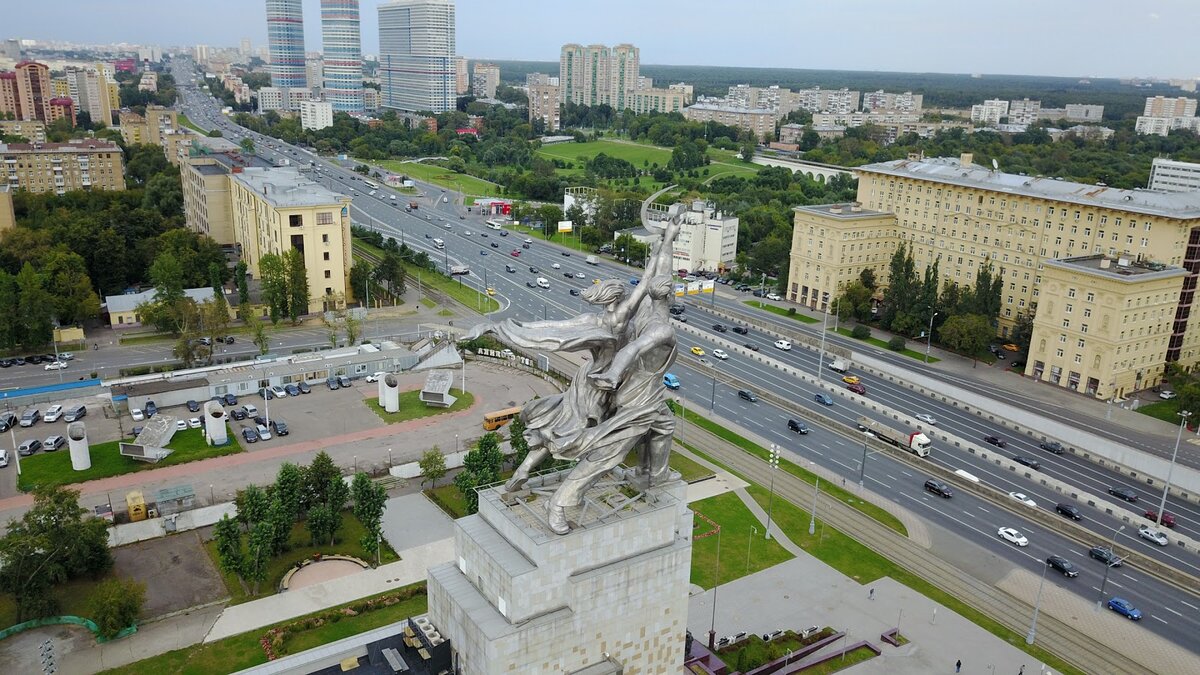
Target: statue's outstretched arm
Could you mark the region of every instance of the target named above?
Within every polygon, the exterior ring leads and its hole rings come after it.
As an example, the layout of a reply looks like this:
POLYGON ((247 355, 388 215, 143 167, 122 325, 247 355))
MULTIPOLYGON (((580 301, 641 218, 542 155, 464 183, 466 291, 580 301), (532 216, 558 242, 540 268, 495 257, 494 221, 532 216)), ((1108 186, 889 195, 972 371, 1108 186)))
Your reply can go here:
POLYGON ((656 347, 670 344, 674 336, 674 331, 668 325, 661 325, 645 332, 640 336, 627 344, 617 352, 610 364, 603 372, 593 374, 589 376, 598 388, 611 390, 617 388, 637 359, 644 353, 656 347))

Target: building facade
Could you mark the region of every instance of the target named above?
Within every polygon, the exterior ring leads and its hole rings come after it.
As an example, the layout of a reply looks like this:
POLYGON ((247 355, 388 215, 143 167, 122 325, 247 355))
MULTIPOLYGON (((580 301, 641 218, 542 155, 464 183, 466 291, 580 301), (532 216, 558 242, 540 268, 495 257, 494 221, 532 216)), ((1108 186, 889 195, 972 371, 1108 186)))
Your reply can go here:
POLYGON ((310 99, 302 102, 299 107, 302 128, 306 130, 318 130, 332 126, 334 110, 332 102, 310 99))
POLYGON ((923 95, 910 92, 894 93, 879 90, 874 92, 866 92, 862 94, 862 110, 867 111, 894 111, 910 113, 920 113, 923 107, 923 95))
POLYGON ((995 125, 1000 123, 1002 118, 1007 117, 1009 112, 1009 101, 994 99, 992 100, 985 100, 983 104, 972 105, 970 117, 972 123, 988 125, 995 125))
POLYGON ((529 122, 540 119, 544 122, 546 132, 559 131, 561 120, 560 113, 559 90, 558 85, 550 84, 533 84, 527 86, 529 104, 528 106, 529 122))
POLYGON ((620 111, 633 106, 633 95, 637 88, 640 68, 640 50, 631 44, 621 44, 611 47, 595 44, 586 47, 574 43, 563 45, 560 54, 559 82, 561 101, 590 106, 606 104, 620 111))
POLYGON ((0 162, 2 162, 4 182, 11 188, 33 192, 62 194, 77 190, 124 190, 123 157, 120 146, 113 142, 95 139, 84 139, 61 143, 0 144, 0 162))
POLYGON ((7 135, 20 136, 30 143, 44 143, 46 140, 46 126, 45 122, 34 120, 30 121, 12 120, 0 120, 0 132, 7 135))
MULTIPOLYGON (((269 69, 273 86, 284 89, 303 89, 308 85, 306 78, 305 48, 303 22, 303 0, 266 0, 266 11, 269 59, 269 69)), ((196 61, 203 62, 198 56, 196 61)))
POLYGON ((1065 116, 1068 121, 1099 123, 1103 121, 1104 105, 1082 104, 1067 104, 1065 107, 1065 116))
POLYGON ((310 52, 306 54, 305 63, 306 80, 314 86, 320 86, 324 80, 324 56, 319 52, 310 52))
POLYGON ((658 113, 682 113, 687 104, 687 98, 685 92, 679 89, 665 89, 652 87, 638 90, 632 93, 630 109, 637 114, 658 113))
POLYGON ((1200 117, 1157 117, 1137 116, 1135 123, 1135 132, 1141 134, 1148 134, 1166 136, 1173 130, 1184 129, 1195 131, 1200 130, 1200 117))
POLYGON ((1197 99, 1183 97, 1169 98, 1160 96, 1146 98, 1143 116, 1150 117, 1195 117, 1197 110, 1197 99))
POLYGON ((109 127, 113 124, 112 117, 114 110, 119 108, 119 100, 112 102, 107 81, 101 71, 91 67, 69 70, 67 76, 74 80, 74 91, 78 93, 74 97, 78 111, 87 112, 93 123, 102 123, 109 127))
POLYGON ((462 56, 456 56, 454 61, 455 67, 455 93, 460 96, 467 94, 470 90, 471 83, 469 73, 469 62, 467 58, 462 56))
POLYGON ((14 120, 37 120, 49 123, 56 119, 50 103, 55 97, 54 90, 51 84, 49 67, 44 64, 31 61, 18 62, 13 71, 0 72, 0 116, 10 115, 14 120))
POLYGON ((686 119, 701 122, 715 122, 752 131, 760 141, 768 141, 774 138, 776 125, 781 116, 777 112, 767 109, 758 109, 724 106, 708 104, 695 104, 684 109, 683 114, 686 119))
POLYGON ((128 145, 148 144, 152 145, 165 146, 164 140, 169 134, 176 133, 182 130, 178 123, 178 112, 161 106, 147 106, 145 116, 129 111, 121 111, 118 115, 120 130, 123 141, 128 145))
POLYGON ((1010 101, 1008 115, 1008 119, 1011 124, 1031 125, 1035 123, 1039 120, 1041 109, 1041 101, 1025 98, 1023 99, 1010 101))
POLYGON ((363 75, 360 27, 360 9, 358 0, 321 0, 322 40, 324 53, 323 70, 323 95, 335 111, 348 112, 362 112, 364 108, 363 101, 363 75))
POLYGON ((1152 163, 1148 189, 1170 192, 1183 192, 1200 191, 1200 164, 1173 160, 1162 158, 1155 158, 1152 163))
POLYGON ((672 268, 678 270, 686 269, 690 272, 705 271, 720 272, 731 267, 736 260, 739 219, 719 211, 713 203, 695 199, 684 213, 678 235, 674 243, 672 268))
POLYGON ((500 80, 500 67, 494 64, 476 62, 473 72, 471 93, 478 98, 494 99, 500 80))
POLYGON ((392 0, 378 6, 380 46, 378 77, 382 86, 381 107, 413 112, 446 112, 454 109, 456 101, 456 41, 455 32, 456 12, 453 0, 392 0))

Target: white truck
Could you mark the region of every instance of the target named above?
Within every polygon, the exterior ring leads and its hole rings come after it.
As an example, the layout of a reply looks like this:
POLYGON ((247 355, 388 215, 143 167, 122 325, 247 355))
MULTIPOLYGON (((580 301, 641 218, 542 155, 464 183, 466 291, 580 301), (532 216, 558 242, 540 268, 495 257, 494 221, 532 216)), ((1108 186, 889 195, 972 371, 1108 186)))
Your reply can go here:
POLYGON ((848 360, 841 358, 835 358, 828 366, 829 369, 839 373, 846 373, 850 367, 848 360))
POLYGON ((589 255, 585 258, 585 262, 590 265, 598 265, 598 258, 594 255, 589 255))
POLYGON ((450 275, 452 276, 469 275, 470 273, 469 267, 465 265, 450 265, 450 275))
POLYGON ((862 415, 857 422, 859 430, 865 433, 869 433, 878 439, 909 451, 920 457, 927 457, 930 453, 931 441, 925 434, 901 429, 894 429, 862 415))

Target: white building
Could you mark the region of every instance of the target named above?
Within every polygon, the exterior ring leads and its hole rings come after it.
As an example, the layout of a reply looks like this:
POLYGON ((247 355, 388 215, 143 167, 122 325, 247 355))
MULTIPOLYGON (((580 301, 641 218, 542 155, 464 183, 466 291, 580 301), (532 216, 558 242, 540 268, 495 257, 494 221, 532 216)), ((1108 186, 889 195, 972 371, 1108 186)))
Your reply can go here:
POLYGON ((456 68, 455 5, 452 0, 392 0, 378 7, 380 49, 378 75, 382 88, 381 107, 416 112, 429 111, 437 113, 454 110, 456 101, 456 68))
POLYGON ((683 222, 674 244, 672 268, 692 271, 717 271, 732 267, 736 259, 739 219, 716 210, 715 203, 695 199, 684 215, 683 222))
POLYGON ((1104 105, 1082 104, 1067 104, 1065 108, 1065 116, 1068 121, 1098 123, 1103 121, 1104 105))
POLYGON ((1140 116, 1136 118, 1135 132, 1141 134, 1151 134, 1163 136, 1167 136, 1170 131, 1177 129, 1189 129, 1195 131, 1200 130, 1200 117, 1166 117, 1140 116))
POLYGON ((1005 100, 991 99, 993 100, 985 100, 983 104, 977 104, 972 106, 971 111, 971 122, 979 124, 993 125, 1000 123, 1001 118, 1008 116, 1009 108, 1009 102, 1005 100))
POLYGON ((1018 100, 1011 100, 1009 107, 1008 116, 1010 124, 1027 125, 1032 125, 1038 121, 1041 109, 1041 101, 1026 98, 1018 100))
POLYGON ((1185 192, 1200 191, 1200 164, 1173 160, 1164 158, 1155 158, 1152 163, 1148 189, 1169 192, 1185 192))
POLYGON ((300 103, 300 116, 302 128, 306 130, 317 130, 333 126, 333 104, 327 101, 315 100, 306 100, 300 103))

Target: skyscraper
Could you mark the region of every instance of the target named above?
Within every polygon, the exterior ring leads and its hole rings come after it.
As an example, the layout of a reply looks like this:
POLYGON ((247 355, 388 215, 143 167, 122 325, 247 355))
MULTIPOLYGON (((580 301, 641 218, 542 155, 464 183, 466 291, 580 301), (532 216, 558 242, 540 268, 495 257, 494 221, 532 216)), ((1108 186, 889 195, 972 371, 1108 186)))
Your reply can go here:
POLYGON ((302 0, 266 0, 268 40, 272 86, 279 88, 293 88, 302 89, 306 87, 302 0))
POLYGON ((382 87, 382 107, 417 112, 423 111, 444 112, 454 109, 456 84, 455 42, 455 6, 453 0, 393 0, 378 6, 380 36, 379 77, 382 87))
POLYGON ((638 48, 629 44, 620 44, 612 47, 596 44, 585 47, 578 44, 566 44, 561 49, 559 81, 562 101, 591 106, 606 104, 618 110, 631 108, 638 81, 640 53, 638 48))
POLYGON ((363 112, 362 68, 359 0, 321 0, 322 39, 324 52, 324 99, 331 103, 334 111, 363 112))

